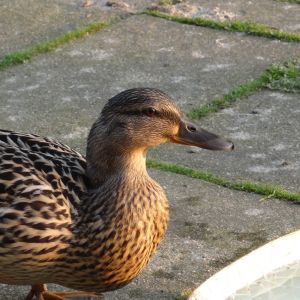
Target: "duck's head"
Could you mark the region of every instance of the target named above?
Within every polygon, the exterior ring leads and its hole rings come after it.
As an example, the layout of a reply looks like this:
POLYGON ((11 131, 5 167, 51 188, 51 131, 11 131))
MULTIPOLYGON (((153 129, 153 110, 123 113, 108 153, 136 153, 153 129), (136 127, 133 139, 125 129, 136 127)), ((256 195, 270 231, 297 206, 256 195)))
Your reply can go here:
MULTIPOLYGON (((145 150, 151 147, 168 142, 195 146, 211 150, 233 150, 233 143, 216 135, 185 121, 182 113, 178 107, 168 95, 159 90, 150 88, 137 88, 124 91, 109 100, 103 109, 99 118, 92 127, 89 138, 89 144, 97 148, 96 144, 101 142, 103 146, 108 147, 112 153, 132 152, 136 150, 145 150)), ((88 152, 91 147, 88 146, 88 152)))

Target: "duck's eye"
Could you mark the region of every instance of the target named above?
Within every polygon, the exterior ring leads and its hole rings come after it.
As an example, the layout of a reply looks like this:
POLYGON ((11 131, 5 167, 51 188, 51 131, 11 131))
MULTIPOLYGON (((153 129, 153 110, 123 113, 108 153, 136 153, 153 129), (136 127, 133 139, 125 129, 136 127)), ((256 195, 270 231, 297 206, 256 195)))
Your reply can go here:
POLYGON ((143 113, 150 117, 151 117, 155 116, 157 112, 153 107, 150 107, 148 108, 144 110, 143 109, 143 113))

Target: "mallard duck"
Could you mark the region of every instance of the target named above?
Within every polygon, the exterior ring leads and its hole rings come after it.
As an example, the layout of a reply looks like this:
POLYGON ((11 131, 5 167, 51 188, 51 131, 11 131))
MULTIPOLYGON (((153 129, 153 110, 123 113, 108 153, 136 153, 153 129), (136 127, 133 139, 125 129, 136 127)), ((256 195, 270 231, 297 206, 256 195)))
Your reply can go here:
POLYGON ((0 283, 32 286, 26 300, 30 300, 35 297, 39 300, 58 300, 71 295, 67 293, 55 293, 47 291, 45 283, 54 283, 83 292, 75 295, 96 295, 123 287, 136 277, 149 261, 165 233, 169 217, 169 208, 166 196, 159 184, 150 178, 146 170, 145 157, 148 149, 156 145, 169 142, 196 146, 214 150, 233 150, 232 143, 184 121, 180 110, 171 98, 159 90, 147 88, 138 88, 124 91, 109 100, 91 129, 88 137, 86 158, 67 146, 51 139, 32 134, 24 134, 4 130, 0 131, 0 283))

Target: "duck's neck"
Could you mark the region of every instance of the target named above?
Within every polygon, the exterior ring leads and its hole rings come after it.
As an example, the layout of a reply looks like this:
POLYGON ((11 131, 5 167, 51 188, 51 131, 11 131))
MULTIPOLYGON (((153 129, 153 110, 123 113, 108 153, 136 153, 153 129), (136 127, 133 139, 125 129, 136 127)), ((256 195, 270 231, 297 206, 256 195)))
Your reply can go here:
POLYGON ((134 151, 128 152, 112 152, 111 148, 104 149, 103 148, 101 152, 97 154, 97 158, 93 157, 90 160, 87 156, 87 175, 92 189, 101 187, 108 180, 113 177, 125 178, 129 177, 136 178, 143 178, 148 176, 146 169, 146 149, 138 149, 134 151))

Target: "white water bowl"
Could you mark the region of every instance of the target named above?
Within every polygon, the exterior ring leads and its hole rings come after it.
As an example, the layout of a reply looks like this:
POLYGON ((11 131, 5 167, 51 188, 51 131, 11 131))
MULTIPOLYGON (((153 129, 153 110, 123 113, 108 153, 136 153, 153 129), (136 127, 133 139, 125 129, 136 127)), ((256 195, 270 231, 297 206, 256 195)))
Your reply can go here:
POLYGON ((255 250, 226 267, 211 277, 195 290, 188 300, 269 300, 300 300, 300 230, 275 240, 255 250))

